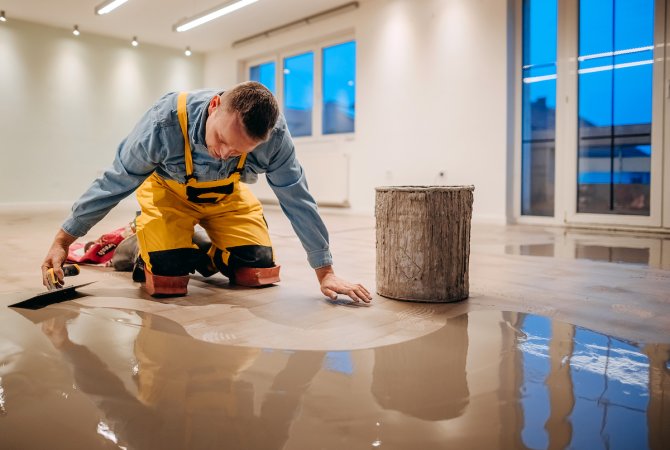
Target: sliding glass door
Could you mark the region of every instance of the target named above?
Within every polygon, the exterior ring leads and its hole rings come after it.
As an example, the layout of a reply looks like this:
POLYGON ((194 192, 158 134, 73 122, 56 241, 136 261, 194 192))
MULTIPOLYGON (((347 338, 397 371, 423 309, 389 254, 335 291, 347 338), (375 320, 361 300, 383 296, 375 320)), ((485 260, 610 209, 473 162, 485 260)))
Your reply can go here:
POLYGON ((573 179, 567 206, 567 222, 658 227, 662 225, 663 187, 663 170, 662 163, 665 150, 663 145, 665 29, 665 0, 578 0, 574 10, 576 42, 576 60, 565 62, 569 69, 566 95, 574 100, 568 112, 574 113, 568 135, 574 137, 569 141, 574 147, 573 158, 567 175, 573 179))
POLYGON ((652 113, 654 30, 654 0, 580 0, 579 5, 578 104, 578 139, 577 212, 650 216, 651 174, 652 152, 662 151, 652 147, 652 113))
POLYGON ((519 161, 518 215, 521 222, 550 221, 558 223, 625 225, 649 227, 670 226, 670 125, 670 79, 670 62, 666 62, 668 47, 666 8, 669 0, 519 0, 523 26, 519 34, 522 65, 520 102, 519 161))

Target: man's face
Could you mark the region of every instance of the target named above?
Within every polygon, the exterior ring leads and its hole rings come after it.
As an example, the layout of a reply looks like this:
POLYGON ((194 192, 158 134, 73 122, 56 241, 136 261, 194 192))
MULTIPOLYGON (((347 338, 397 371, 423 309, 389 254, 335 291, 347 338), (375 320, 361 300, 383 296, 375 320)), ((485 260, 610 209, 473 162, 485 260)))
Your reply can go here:
POLYGON ((238 113, 234 112, 228 111, 221 97, 216 95, 210 102, 208 109, 209 114, 206 123, 206 134, 205 139, 207 148, 209 153, 212 157, 226 160, 252 151, 260 142, 249 137, 245 130, 238 113))

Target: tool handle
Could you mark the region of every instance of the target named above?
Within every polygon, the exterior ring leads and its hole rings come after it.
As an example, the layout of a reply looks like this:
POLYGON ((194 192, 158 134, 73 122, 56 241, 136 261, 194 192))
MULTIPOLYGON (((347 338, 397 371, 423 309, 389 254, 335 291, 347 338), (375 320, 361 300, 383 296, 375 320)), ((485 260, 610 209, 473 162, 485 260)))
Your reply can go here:
POLYGON ((62 269, 65 277, 70 276, 75 276, 79 274, 80 272, 80 268, 77 264, 73 264, 71 265, 66 265, 62 266, 62 269))
MULTIPOLYGON (((49 268, 47 274, 48 290, 51 290, 60 288, 64 285, 58 281, 53 268, 49 268)), ((77 276, 80 272, 80 268, 77 264, 67 265, 61 266, 65 277, 70 276, 77 276)))

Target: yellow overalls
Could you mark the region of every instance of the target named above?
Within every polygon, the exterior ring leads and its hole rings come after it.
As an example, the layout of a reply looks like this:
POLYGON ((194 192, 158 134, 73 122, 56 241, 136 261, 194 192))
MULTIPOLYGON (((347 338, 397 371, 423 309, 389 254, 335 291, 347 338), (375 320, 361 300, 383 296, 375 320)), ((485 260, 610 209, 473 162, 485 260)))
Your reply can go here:
POLYGON ((248 258, 242 258, 248 267, 273 267, 272 246, 261 204, 246 185, 240 182, 241 174, 247 154, 241 156, 235 172, 225 179, 205 182, 198 182, 193 175, 193 162, 187 130, 188 120, 186 106, 187 93, 183 92, 178 95, 177 110, 180 126, 184 139, 186 174, 186 184, 162 178, 154 172, 138 189, 136 195, 141 208, 141 214, 137 219, 137 234, 140 253, 148 271, 157 275, 174 276, 185 275, 193 270, 190 253, 199 251, 193 242, 194 226, 198 223, 206 230, 213 244, 207 253, 216 267, 230 277, 227 269, 231 258, 231 249, 235 254, 235 248, 261 250, 270 257, 258 265, 248 258))

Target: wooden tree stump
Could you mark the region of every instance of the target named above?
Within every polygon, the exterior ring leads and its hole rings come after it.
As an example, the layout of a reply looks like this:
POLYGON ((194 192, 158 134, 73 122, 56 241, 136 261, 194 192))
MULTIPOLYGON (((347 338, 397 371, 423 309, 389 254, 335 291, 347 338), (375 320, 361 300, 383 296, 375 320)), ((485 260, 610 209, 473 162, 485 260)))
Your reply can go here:
POLYGON ((380 187, 376 189, 376 292, 383 296, 401 300, 435 302, 452 302, 466 299, 469 294, 469 282, 468 273, 470 233, 474 186, 400 186, 396 187, 380 187))

